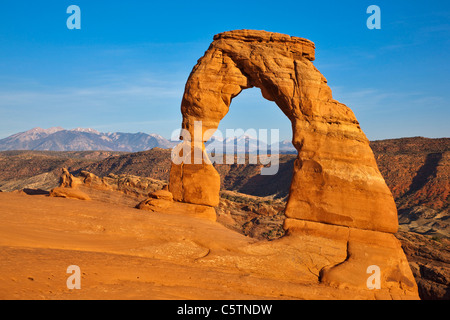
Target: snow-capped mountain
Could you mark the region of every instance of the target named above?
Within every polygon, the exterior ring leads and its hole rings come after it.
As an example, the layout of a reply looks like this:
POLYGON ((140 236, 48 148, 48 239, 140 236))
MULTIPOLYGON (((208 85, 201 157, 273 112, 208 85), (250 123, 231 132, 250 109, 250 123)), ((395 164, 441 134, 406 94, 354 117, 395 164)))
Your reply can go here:
POLYGON ((229 137, 225 139, 220 137, 212 137, 205 145, 207 152, 211 152, 214 151, 218 153, 224 153, 232 151, 239 153, 243 153, 247 152, 252 153, 257 152, 258 148, 267 145, 252 136, 248 135, 242 135, 238 137, 229 137))
MULTIPOLYGON (((164 148, 172 148, 180 141, 171 141, 157 134, 137 133, 125 133, 119 132, 103 133, 91 128, 77 128, 69 130, 59 127, 54 127, 48 129, 34 128, 25 132, 18 133, 4 139, 0 140, 0 151, 13 150, 31 150, 54 151, 90 151, 94 150, 115 151, 135 152, 147 150, 157 147, 164 148)), ((226 153, 230 152, 241 153, 256 153, 261 149, 264 153, 267 149, 276 150, 280 153, 294 153, 296 152, 290 141, 283 141, 275 145, 268 145, 255 137, 248 135, 243 135, 236 137, 227 137, 226 139, 218 137, 213 138, 205 144, 207 152, 226 153)))
POLYGON ((166 148, 172 148, 177 142, 172 142, 157 134, 135 133, 123 133, 119 132, 109 133, 102 133, 96 130, 89 128, 78 128, 69 130, 59 127, 45 129, 35 128, 25 132, 18 133, 4 139, 0 140, 0 150, 35 150, 58 151, 88 151, 95 150, 136 152, 151 149, 155 147, 166 148))
POLYGON ((295 153, 297 152, 292 143, 288 140, 283 141, 274 143, 269 145, 263 141, 249 135, 244 135, 237 137, 229 137, 225 139, 218 137, 214 137, 209 141, 205 144, 207 152, 226 153, 234 150, 235 153, 256 153, 260 151, 264 153, 269 150, 273 151, 275 153, 295 153))

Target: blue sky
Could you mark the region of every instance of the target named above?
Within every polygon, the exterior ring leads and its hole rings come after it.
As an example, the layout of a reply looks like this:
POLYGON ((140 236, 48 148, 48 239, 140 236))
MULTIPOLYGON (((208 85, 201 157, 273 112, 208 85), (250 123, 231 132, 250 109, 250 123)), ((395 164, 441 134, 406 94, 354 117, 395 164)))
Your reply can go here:
MULTIPOLYGON (((105 132, 113 131, 158 133, 167 137, 181 125, 180 105, 185 83, 193 67, 209 46, 215 33, 236 29, 256 29, 284 33, 309 39, 316 43, 316 66, 326 77, 336 99, 350 107, 355 113, 365 133, 371 140, 412 136, 449 137, 450 102, 450 3, 446 1, 286 1, 152 1, 132 0, 125 1, 47 0, 34 1, 2 0, 0 14, 0 138, 36 127, 61 126, 65 128, 90 127, 105 132), (366 27, 367 7, 374 4, 381 8, 381 30, 370 30, 366 27), (66 8, 73 3, 81 8, 81 30, 68 30, 66 8)), ((224 133, 226 128, 253 128, 280 129, 281 139, 291 139, 290 123, 274 103, 263 99, 258 89, 248 89, 236 98, 220 127, 224 133)))

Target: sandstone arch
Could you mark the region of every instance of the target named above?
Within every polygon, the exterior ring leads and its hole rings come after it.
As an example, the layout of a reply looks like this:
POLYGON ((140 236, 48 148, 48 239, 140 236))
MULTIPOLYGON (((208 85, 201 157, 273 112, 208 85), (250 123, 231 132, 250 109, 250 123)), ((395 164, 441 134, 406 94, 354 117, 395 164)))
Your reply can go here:
MULTIPOLYGON (((186 84, 181 107, 183 118, 182 127, 192 134, 194 121, 202 121, 204 133, 208 130, 217 128, 221 120, 228 112, 232 99, 246 88, 259 87, 264 98, 275 102, 292 123, 293 143, 298 152, 286 210, 286 227, 295 225, 297 221, 311 221, 340 226, 395 233, 398 227, 396 207, 392 195, 379 171, 368 141, 352 111, 346 106, 333 99, 325 77, 314 67, 315 47, 310 40, 271 32, 248 30, 238 30, 218 34, 204 55, 193 69, 186 84)), ((220 179, 212 165, 205 163, 172 165, 169 189, 176 200, 215 207, 218 203, 220 179)), ((210 135, 206 135, 202 141, 207 141, 210 135)))
MULTIPOLYGON (((315 50, 314 44, 308 40, 276 33, 248 30, 239 30, 218 34, 204 55, 193 69, 186 84, 181 106, 183 117, 182 128, 201 141, 184 141, 182 145, 187 147, 184 156, 192 161, 197 151, 207 157, 203 144, 218 127, 220 121, 227 113, 233 98, 246 88, 259 87, 264 98, 275 102, 292 123, 293 142, 298 152, 285 213, 287 218, 284 225, 287 235, 280 242, 296 248, 311 247, 315 258, 300 249, 297 253, 302 261, 317 260, 314 266, 320 283, 344 289, 369 290, 367 271, 374 267, 381 271, 380 280, 381 290, 370 291, 375 298, 418 298, 417 286, 399 242, 392 233, 397 231, 398 225, 396 208, 392 195, 379 171, 368 141, 352 111, 344 105, 333 99, 325 78, 313 65, 315 50), (202 133, 194 134, 195 121, 203 121, 202 133)), ((219 204, 220 177, 212 165, 206 160, 198 164, 172 164, 169 184, 174 200, 195 204, 198 209, 216 217, 212 209, 219 204)))

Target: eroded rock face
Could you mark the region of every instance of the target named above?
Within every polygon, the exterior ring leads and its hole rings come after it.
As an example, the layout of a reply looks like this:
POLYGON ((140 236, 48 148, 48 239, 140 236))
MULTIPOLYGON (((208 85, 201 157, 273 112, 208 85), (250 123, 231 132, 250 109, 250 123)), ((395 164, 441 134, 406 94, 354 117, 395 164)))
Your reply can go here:
POLYGON ((330 260, 319 268, 319 279, 321 283, 342 289, 350 289, 371 290, 380 299, 399 298, 405 295, 409 296, 418 295, 416 282, 405 255, 402 250, 400 241, 392 234, 382 232, 366 230, 293 219, 285 219, 285 225, 288 235, 302 243, 314 242, 319 246, 318 254, 330 260), (372 268, 379 269, 379 288, 369 288, 372 284, 370 277, 373 273, 372 268))
POLYGON ((110 174, 106 177, 100 177, 88 171, 82 171, 74 177, 66 168, 63 168, 60 177, 60 183, 59 187, 55 188, 50 191, 50 196, 64 197, 88 200, 88 199, 104 201, 107 200, 116 203, 127 204, 131 204, 137 201, 143 201, 159 190, 156 194, 159 198, 164 197, 169 198, 169 192, 161 190, 166 184, 166 182, 150 178, 130 175, 118 175, 110 174))
MULTIPOLYGON (((293 132, 293 143, 298 152, 294 167, 290 193, 285 211, 286 217, 284 228, 288 237, 306 243, 313 241, 318 244, 317 253, 325 262, 320 268, 320 282, 334 287, 372 290, 367 283, 369 267, 374 266, 381 270, 380 281, 383 290, 377 291, 378 295, 417 297, 417 286, 399 242, 393 235, 398 229, 397 209, 392 195, 379 171, 368 141, 352 111, 345 105, 334 100, 326 79, 313 65, 315 46, 310 40, 270 32, 249 30, 239 30, 218 34, 204 55, 193 69, 187 81, 181 107, 183 117, 182 128, 191 134, 183 143, 192 145, 185 151, 192 163, 195 150, 204 152, 204 142, 210 138, 229 109, 232 99, 245 89, 253 87, 260 87, 263 97, 275 103, 291 121, 293 132), (329 258, 337 252, 324 252, 324 242, 339 250, 335 260, 329 258), (203 122, 200 138, 195 125, 199 121, 203 122)), ((172 164, 169 188, 175 200, 213 207, 219 203, 220 177, 207 158, 199 164, 182 163, 172 164)))
MULTIPOLYGON (((199 61, 188 78, 181 106, 183 117, 182 127, 194 135, 194 121, 202 121, 203 136, 202 141, 207 141, 228 111, 232 100, 245 88, 259 87, 264 98, 275 102, 292 123, 294 145, 298 151, 286 214, 289 218, 313 221, 356 228, 395 233, 398 227, 396 207, 392 195, 378 169, 369 143, 352 111, 344 105, 333 99, 325 78, 313 65, 315 46, 310 40, 270 32, 249 30, 239 30, 218 34, 203 57, 199 61)), ((184 164, 172 167, 170 189, 177 200, 213 206, 219 201, 219 196, 215 189, 220 178, 211 174, 215 169, 209 164, 199 165, 184 164), (208 193, 208 197, 192 197, 194 187, 200 195, 208 193), (204 178, 206 183, 196 183, 204 178), (184 172, 191 173, 185 176, 184 172)))

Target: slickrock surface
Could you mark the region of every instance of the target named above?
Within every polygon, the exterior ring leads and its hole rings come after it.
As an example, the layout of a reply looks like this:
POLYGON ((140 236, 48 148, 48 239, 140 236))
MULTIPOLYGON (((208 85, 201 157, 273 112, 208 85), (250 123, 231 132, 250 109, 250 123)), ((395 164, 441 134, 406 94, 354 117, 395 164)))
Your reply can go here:
MULTIPOLYGON (((218 223, 189 214, 194 205, 180 203, 176 206, 161 212, 150 212, 94 200, 88 201, 4 192, 0 194, 0 256, 0 299, 266 299, 414 299, 418 296, 410 291, 382 285, 381 290, 369 290, 365 288, 340 288, 320 282, 321 271, 324 267, 340 263, 346 259, 347 252, 345 239, 330 235, 324 238, 316 232, 284 238, 274 241, 259 241, 230 230, 218 223), (65 284, 69 276, 66 272, 69 265, 78 265, 81 270, 81 290, 69 290, 65 284)), ((363 270, 354 270, 357 275, 354 280, 363 275, 368 278, 365 265, 363 270)))

